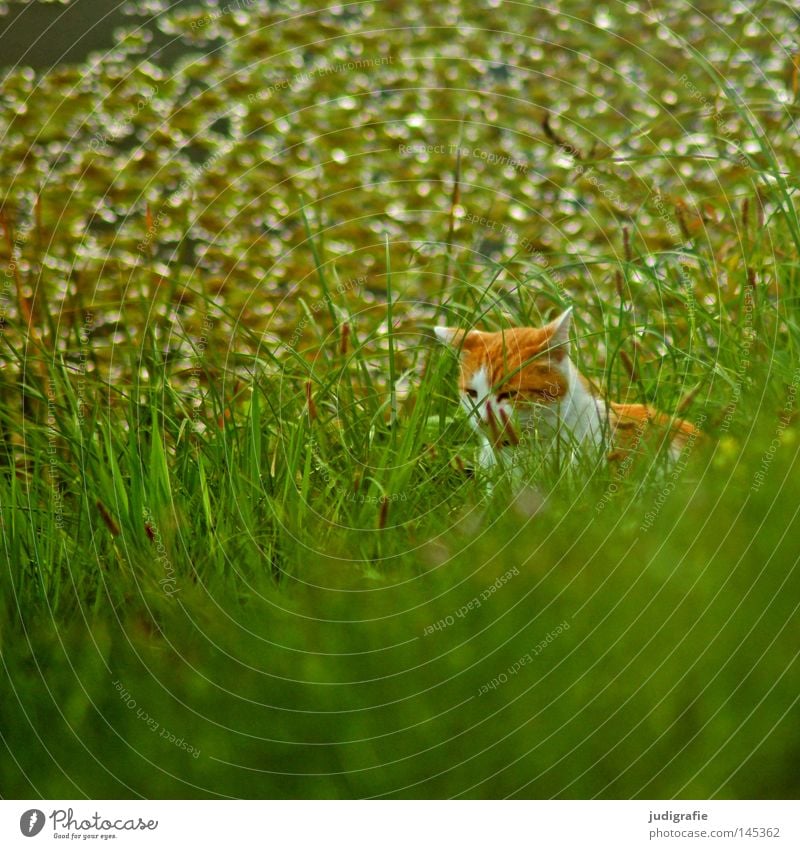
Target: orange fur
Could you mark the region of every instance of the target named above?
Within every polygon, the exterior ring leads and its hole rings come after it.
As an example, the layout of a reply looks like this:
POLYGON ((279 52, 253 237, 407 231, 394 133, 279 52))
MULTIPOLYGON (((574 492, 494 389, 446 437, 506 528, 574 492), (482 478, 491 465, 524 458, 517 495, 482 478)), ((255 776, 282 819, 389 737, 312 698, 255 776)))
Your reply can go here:
POLYGON ((608 458, 614 460, 620 459, 631 451, 637 451, 645 441, 651 453, 666 443, 678 453, 683 450, 690 437, 697 438, 700 434, 697 428, 687 421, 669 416, 648 405, 609 402, 609 422, 612 434, 613 449, 608 458))

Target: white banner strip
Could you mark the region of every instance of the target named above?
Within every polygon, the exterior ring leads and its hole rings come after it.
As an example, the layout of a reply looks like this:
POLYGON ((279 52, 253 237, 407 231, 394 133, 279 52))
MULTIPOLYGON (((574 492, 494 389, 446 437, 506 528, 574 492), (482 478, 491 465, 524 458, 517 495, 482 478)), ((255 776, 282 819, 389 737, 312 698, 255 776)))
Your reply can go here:
POLYGON ((197 845, 303 847, 391 849, 421 849, 425 847, 472 847, 506 849, 542 847, 604 847, 640 849, 646 846, 679 847, 755 847, 785 849, 800 846, 800 805, 793 801, 711 801, 675 802, 639 801, 98 801, 0 801, 0 845, 32 847, 53 841, 111 843, 116 846, 176 847, 197 845))

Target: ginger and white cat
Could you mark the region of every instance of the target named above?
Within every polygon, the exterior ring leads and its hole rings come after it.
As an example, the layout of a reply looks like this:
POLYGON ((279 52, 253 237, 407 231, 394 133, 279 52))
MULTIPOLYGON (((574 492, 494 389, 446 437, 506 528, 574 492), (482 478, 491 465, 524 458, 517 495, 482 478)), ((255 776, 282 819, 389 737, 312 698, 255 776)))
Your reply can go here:
POLYGON ((664 414, 647 405, 607 402, 598 396, 589 381, 580 374, 569 356, 571 313, 569 309, 542 328, 513 328, 497 332, 435 327, 437 337, 460 353, 460 387, 461 402, 473 426, 482 438, 480 462, 485 468, 495 464, 498 452, 527 442, 526 435, 535 432, 537 439, 551 445, 562 439, 574 458, 593 451, 606 454, 611 461, 648 448, 652 453, 664 445, 674 460, 678 457, 689 439, 695 439, 699 432, 690 423, 664 414), (522 440, 516 430, 515 422, 523 429, 522 440))

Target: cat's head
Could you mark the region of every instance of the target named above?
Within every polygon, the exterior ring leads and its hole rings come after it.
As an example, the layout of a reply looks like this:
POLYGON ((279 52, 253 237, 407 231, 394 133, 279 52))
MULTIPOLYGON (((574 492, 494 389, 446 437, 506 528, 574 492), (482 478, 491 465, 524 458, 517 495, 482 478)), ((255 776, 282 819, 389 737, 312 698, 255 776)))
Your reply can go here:
POLYGON ((570 377, 568 351, 572 309, 568 310, 542 328, 512 328, 496 332, 436 327, 435 332, 438 339, 460 353, 461 368, 459 386, 461 402, 473 425, 488 432, 497 441, 497 431, 514 434, 507 424, 516 418, 524 424, 532 420, 556 424, 558 416, 558 405, 564 401, 570 386, 570 377))

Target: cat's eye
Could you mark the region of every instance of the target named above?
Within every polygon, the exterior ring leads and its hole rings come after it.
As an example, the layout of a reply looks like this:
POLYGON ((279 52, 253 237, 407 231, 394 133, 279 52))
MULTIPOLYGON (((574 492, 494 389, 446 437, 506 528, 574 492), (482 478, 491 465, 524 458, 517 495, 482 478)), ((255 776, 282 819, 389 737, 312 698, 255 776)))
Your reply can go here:
POLYGON ((501 393, 497 395, 497 401, 500 402, 507 401, 511 399, 513 393, 508 391, 501 393))
POLYGON ((476 390, 471 388, 465 390, 467 395, 472 399, 477 399, 478 394, 476 390))

